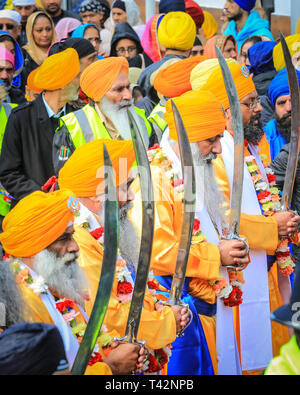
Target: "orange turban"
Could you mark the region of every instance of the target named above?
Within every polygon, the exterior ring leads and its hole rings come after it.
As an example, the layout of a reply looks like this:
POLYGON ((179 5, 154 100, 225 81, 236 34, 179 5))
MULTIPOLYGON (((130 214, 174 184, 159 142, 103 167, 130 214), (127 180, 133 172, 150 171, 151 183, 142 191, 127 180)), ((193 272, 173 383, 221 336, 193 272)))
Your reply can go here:
POLYGON ((36 69, 32 79, 32 85, 36 87, 39 90, 46 90, 53 91, 58 90, 63 88, 71 82, 76 77, 80 70, 79 56, 76 50, 72 48, 69 48, 61 52, 50 56, 36 69))
MULTIPOLYGON (((256 91, 255 86, 248 70, 246 66, 242 66, 238 64, 228 64, 230 70, 234 80, 236 86, 239 99, 240 100, 252 92, 256 91)), ((230 107, 229 100, 227 95, 222 73, 220 67, 212 73, 206 83, 202 88, 213 93, 217 99, 221 102, 225 110, 230 107)))
POLYGON ((34 80, 36 73, 38 69, 35 69, 28 75, 27 80, 27 84, 26 84, 29 90, 33 92, 41 93, 42 91, 42 89, 37 88, 34 84, 34 80))
POLYGON ((188 91, 192 89, 190 81, 190 74, 194 67, 196 67, 200 63, 208 59, 207 57, 203 56, 196 56, 181 60, 161 70, 156 76, 154 80, 154 88, 161 94, 166 97, 175 97, 179 96, 188 91))
POLYGON ((112 57, 104 59, 95 62, 88 66, 83 72, 80 79, 80 86, 82 90, 88 97, 92 99, 98 103, 109 90, 117 77, 121 72, 128 76, 129 71, 129 67, 128 62, 125 58, 121 57, 112 57))
MULTIPOLYGON (((214 96, 210 92, 202 90, 197 91, 190 91, 177 98, 172 99, 176 105, 180 113, 190 142, 197 142, 206 140, 224 132, 226 124, 221 105, 214 96)), ((167 100, 165 116, 169 126, 169 135, 173 140, 177 140, 177 136, 174 117, 172 109, 171 100, 167 100)))
POLYGON ((105 144, 111 159, 116 179, 116 185, 118 186, 126 181, 129 173, 135 160, 135 155, 132 140, 126 140, 98 139, 83 145, 74 151, 72 155, 59 172, 58 183, 61 190, 69 190, 72 195, 76 197, 92 197, 104 193, 104 167, 103 144, 105 144))
POLYGON ((66 230, 70 221, 73 221, 74 217, 68 206, 70 199, 70 195, 65 192, 58 191, 50 193, 45 193, 40 191, 36 191, 22 199, 5 217, 3 223, 3 233, 0 234, 0 240, 4 248, 7 253, 17 257, 29 257, 34 255, 46 248, 59 238, 66 230))

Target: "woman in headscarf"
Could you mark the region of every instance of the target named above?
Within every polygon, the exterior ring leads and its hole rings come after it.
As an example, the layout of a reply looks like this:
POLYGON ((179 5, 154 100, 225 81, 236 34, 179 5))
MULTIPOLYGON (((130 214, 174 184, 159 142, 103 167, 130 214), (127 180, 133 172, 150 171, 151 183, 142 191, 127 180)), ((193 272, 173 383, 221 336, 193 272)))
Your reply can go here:
POLYGON ((26 32, 28 40, 28 45, 23 46, 24 66, 22 73, 22 78, 26 83, 27 78, 31 71, 35 69, 41 65, 48 55, 48 49, 53 43, 57 41, 57 35, 55 29, 54 24, 51 18, 48 14, 43 11, 39 11, 32 14, 28 19, 26 27, 26 32))
POLYGON ((101 39, 100 32, 97 26, 93 24, 82 24, 74 30, 71 37, 74 38, 82 38, 86 39, 91 42, 91 43, 95 49, 98 55, 97 54, 98 59, 103 59, 104 57, 100 55, 99 56, 100 50, 101 39))
POLYGON ((80 21, 74 18, 72 18, 66 17, 68 18, 63 18, 59 21, 55 27, 55 28, 57 35, 58 41, 61 41, 62 39, 69 38, 71 37, 72 33, 77 27, 81 25, 80 21))
POLYGON ((144 53, 139 38, 137 34, 131 26, 126 22, 121 22, 116 25, 112 38, 111 43, 111 49, 110 56, 114 56, 116 57, 121 56, 126 58, 128 62, 130 67, 137 67, 143 69, 152 63, 151 59, 144 53))
POLYGON ((141 43, 145 53, 149 56, 153 63, 159 61, 163 58, 165 50, 159 42, 158 37, 158 33, 157 35, 159 25, 161 21, 165 14, 157 14, 152 17, 147 23, 144 32, 142 36, 141 43))
POLYGON ((143 24, 140 17, 140 11, 139 7, 134 0, 114 0, 112 4, 111 11, 111 19, 114 26, 121 22, 127 22, 133 27, 143 24))
POLYGON ((220 49, 225 59, 226 58, 231 58, 237 60, 238 53, 236 41, 232 35, 226 35, 228 36, 220 35, 215 35, 215 36, 209 39, 206 43, 204 49, 204 55, 210 58, 217 58, 217 55, 215 47, 216 46, 220 49))
POLYGON ((22 83, 20 74, 22 70, 24 61, 21 49, 19 45, 15 39, 11 36, 11 34, 5 31, 0 31, 0 47, 3 47, 9 50, 14 56, 15 63, 14 66, 15 69, 13 83, 12 81, 12 86, 22 89, 22 83))

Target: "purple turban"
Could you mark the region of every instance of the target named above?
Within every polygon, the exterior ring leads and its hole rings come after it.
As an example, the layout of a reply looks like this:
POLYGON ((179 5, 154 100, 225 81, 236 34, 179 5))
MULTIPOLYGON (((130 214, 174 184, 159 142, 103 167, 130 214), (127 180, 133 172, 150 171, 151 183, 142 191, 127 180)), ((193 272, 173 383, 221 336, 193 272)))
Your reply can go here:
POLYGON ((257 0, 234 0, 242 9, 249 12, 254 8, 256 1, 257 0))

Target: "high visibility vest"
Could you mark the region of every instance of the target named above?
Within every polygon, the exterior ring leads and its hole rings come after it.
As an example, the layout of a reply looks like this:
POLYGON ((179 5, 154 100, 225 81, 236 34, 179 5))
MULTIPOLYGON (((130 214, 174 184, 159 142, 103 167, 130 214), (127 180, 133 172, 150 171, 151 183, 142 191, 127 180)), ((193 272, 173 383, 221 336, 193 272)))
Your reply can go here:
POLYGON ((159 104, 157 104, 152 111, 148 118, 149 121, 156 123, 159 128, 160 128, 163 133, 168 125, 167 122, 164 117, 165 111, 166 111, 165 107, 159 104))
POLYGON ((0 153, 1 153, 3 138, 4 138, 4 134, 8 118, 13 108, 17 107, 19 105, 12 103, 2 103, 2 104, 0 108, 0 153))
MULTIPOLYGON (((76 149, 82 145, 88 142, 98 139, 112 139, 104 124, 99 117, 95 109, 90 105, 88 104, 81 109, 67 114, 60 118, 60 125, 58 129, 64 125, 67 129, 71 137, 73 143, 76 149)), ((145 115, 145 110, 134 107, 137 113, 144 121, 147 133, 149 138, 152 132, 151 126, 145 115)))

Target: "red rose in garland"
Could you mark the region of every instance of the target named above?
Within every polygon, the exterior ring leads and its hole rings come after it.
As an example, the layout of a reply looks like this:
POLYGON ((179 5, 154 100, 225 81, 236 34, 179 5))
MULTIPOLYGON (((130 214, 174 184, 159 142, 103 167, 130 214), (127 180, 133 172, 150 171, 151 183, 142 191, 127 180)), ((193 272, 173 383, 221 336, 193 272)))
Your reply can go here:
POLYGON ((241 304, 243 300, 242 297, 242 292, 239 287, 235 286, 232 286, 233 289, 228 298, 223 298, 223 301, 226 306, 232 307, 237 306, 241 304))
POLYGON ((100 237, 101 237, 104 232, 104 227, 100 227, 98 228, 97 228, 89 233, 92 235, 97 241, 100 237))
POLYGON ((130 282, 129 282, 123 281, 125 282, 119 282, 118 284, 117 293, 120 294, 130 294, 132 292, 133 288, 130 282))

